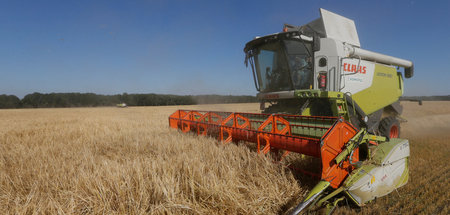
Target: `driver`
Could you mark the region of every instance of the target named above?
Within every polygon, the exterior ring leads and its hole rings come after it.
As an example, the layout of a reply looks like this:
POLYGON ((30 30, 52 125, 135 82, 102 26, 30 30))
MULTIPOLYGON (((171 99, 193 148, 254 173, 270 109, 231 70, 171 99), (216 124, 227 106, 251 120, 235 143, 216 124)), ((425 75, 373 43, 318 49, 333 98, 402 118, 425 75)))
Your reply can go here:
POLYGON ((295 56, 292 68, 292 77, 294 84, 294 88, 297 89, 307 89, 309 88, 308 84, 311 77, 311 59, 310 57, 302 58, 302 57, 298 55, 296 56, 295 56))

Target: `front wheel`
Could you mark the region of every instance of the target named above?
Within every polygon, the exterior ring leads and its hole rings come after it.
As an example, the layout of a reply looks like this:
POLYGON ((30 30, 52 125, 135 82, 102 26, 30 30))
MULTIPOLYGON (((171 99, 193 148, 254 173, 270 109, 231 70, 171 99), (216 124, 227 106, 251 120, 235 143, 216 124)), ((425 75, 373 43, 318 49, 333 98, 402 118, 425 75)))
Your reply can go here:
POLYGON ((399 138, 400 134, 400 125, 398 119, 395 117, 390 116, 382 119, 379 126, 379 131, 383 137, 384 136, 390 138, 399 138))

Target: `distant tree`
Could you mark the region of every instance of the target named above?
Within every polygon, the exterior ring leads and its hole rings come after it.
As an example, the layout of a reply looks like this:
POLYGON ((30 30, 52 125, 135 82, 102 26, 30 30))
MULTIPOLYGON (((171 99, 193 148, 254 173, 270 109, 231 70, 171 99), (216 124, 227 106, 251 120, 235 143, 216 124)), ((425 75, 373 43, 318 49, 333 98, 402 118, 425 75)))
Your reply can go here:
POLYGON ((36 93, 26 95, 22 100, 22 103, 23 107, 29 108, 30 107, 36 108, 40 107, 39 105, 41 104, 42 94, 35 92, 36 93))
POLYGON ((400 98, 400 100, 415 100, 432 101, 450 101, 450 95, 444 95, 440 96, 405 96, 400 98))
POLYGON ((21 106, 21 102, 19 98, 17 96, 11 95, 7 95, 4 94, 0 95, 0 108, 4 109, 5 108, 19 108, 21 106))

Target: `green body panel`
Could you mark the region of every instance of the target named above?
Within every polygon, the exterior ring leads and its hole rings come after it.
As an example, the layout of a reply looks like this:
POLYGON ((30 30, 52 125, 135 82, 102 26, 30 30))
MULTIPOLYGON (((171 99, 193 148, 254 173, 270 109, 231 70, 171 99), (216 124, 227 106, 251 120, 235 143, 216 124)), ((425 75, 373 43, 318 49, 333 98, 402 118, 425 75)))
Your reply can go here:
MULTIPOLYGON (((376 165, 372 164, 368 163, 370 164, 366 164, 359 168, 353 171, 345 181, 344 183, 344 187, 350 187, 354 182, 358 181, 363 178, 366 174, 370 172, 377 167, 376 165)), ((357 204, 358 204, 358 202, 355 198, 354 200, 353 196, 349 194, 347 190, 345 192, 348 197, 357 204)))
POLYGON ((305 201, 307 201, 318 194, 319 194, 324 191, 324 190, 330 186, 330 182, 322 180, 312 189, 304 200, 305 201))
POLYGON ((387 142, 385 142, 381 144, 380 143, 376 149, 376 151, 374 150, 372 161, 378 165, 381 165, 383 161, 389 154, 393 149, 393 148, 397 146, 397 144, 401 143, 404 139, 396 138, 392 138, 387 142))
POLYGON ((345 181, 344 184, 345 187, 348 187, 356 181, 360 180, 362 177, 377 167, 377 165, 370 163, 368 163, 353 171, 345 181))
MULTIPOLYGON (((294 95, 295 97, 303 99, 315 99, 319 98, 322 99, 326 99, 330 102, 330 106, 332 113, 333 111, 333 116, 339 117, 343 117, 344 119, 348 121, 349 119, 349 115, 347 112, 347 105, 344 94, 345 93, 333 91, 308 90, 295 90, 294 95)), ((312 106, 309 106, 305 108, 305 109, 301 114, 301 115, 308 116, 312 116, 311 111, 312 106)))
POLYGON ((352 172, 344 182, 345 191, 346 195, 350 198, 357 204, 361 206, 366 202, 374 198, 386 195, 396 189, 406 184, 409 178, 408 157, 402 157, 407 155, 399 156, 397 160, 391 158, 397 158, 393 155, 400 150, 404 150, 406 149, 401 147, 409 147, 407 142, 403 139, 393 138, 388 141, 383 143, 382 143, 375 147, 371 147, 369 159, 364 161, 363 165, 352 172), (367 186, 361 188, 361 184, 368 183, 372 184, 376 181, 383 181, 386 176, 392 177, 392 184, 373 184, 375 188, 369 190, 367 186), (396 173, 388 171, 388 167, 392 165, 399 167, 404 164, 404 169, 396 173), (359 201, 353 197, 359 198, 359 201))
POLYGON ((395 102, 398 101, 399 97, 403 95, 403 80, 401 74, 396 72, 396 68, 379 64, 375 64, 375 70, 372 85, 368 88, 354 94, 352 97, 366 114, 370 114, 395 102))
POLYGON ((294 91, 294 95, 299 98, 342 98, 344 93, 332 91, 325 91, 315 90, 309 89, 311 90, 296 90, 294 91))
POLYGON ((409 158, 407 158, 406 165, 405 163, 406 167, 406 168, 402 175, 400 180, 399 181, 396 185, 396 187, 399 187, 407 183, 409 179, 409 158))

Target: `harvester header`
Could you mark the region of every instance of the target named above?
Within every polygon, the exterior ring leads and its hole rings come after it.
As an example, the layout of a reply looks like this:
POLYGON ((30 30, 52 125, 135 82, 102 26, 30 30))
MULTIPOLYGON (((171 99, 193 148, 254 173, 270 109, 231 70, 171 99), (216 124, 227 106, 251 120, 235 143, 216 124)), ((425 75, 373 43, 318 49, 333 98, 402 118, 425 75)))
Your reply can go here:
POLYGON ((224 143, 233 142, 252 142, 257 144, 257 153, 270 153, 281 159, 291 153, 297 153, 320 159, 320 180, 303 201, 292 210, 293 215, 305 210, 326 209, 329 213, 345 198, 351 199, 356 205, 361 206, 374 199, 388 194, 408 182, 409 141, 400 138, 400 124, 398 118, 403 110, 398 99, 403 93, 403 76, 396 67, 405 68, 404 77, 409 78, 413 76, 413 62, 406 60, 362 49, 356 29, 354 21, 320 8, 321 17, 303 26, 284 25, 283 32, 255 38, 246 44, 244 49, 246 65, 251 67, 262 113, 243 113, 185 110, 178 110, 169 117, 169 126, 185 132, 193 132, 199 135, 208 135, 216 138, 224 143))

